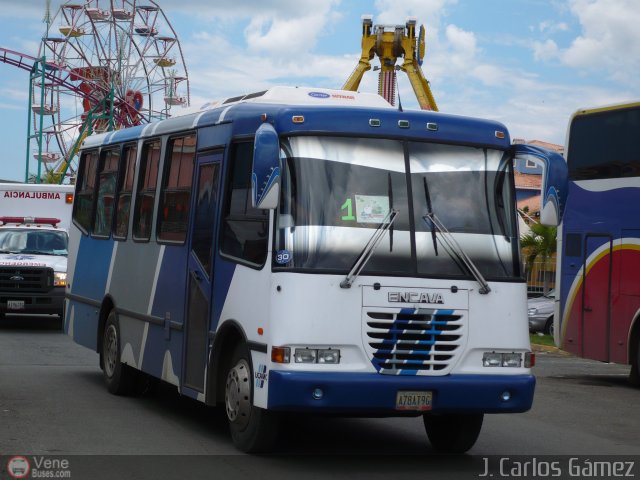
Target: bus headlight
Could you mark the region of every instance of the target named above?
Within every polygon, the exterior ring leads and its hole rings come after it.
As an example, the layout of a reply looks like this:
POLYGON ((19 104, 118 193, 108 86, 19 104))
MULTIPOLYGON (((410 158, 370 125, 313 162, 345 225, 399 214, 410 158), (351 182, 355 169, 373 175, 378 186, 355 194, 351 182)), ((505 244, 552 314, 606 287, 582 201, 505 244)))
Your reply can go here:
POLYGON ((336 364, 340 363, 340 350, 334 349, 322 349, 318 351, 318 363, 332 364, 336 364))
POLYGON ((336 364, 340 363, 340 350, 331 348, 327 349, 296 348, 294 352, 294 358, 296 363, 327 364, 336 364))
POLYGON ((303 348, 296 348, 294 353, 295 363, 317 363, 317 350, 313 349, 303 348))
POLYGON ((522 354, 514 352, 507 353, 491 352, 484 352, 483 356, 482 361, 484 367, 511 367, 520 368, 522 365, 522 354))
POLYGON ((59 286, 64 287, 66 284, 67 273, 65 272, 54 272, 54 286, 59 286))

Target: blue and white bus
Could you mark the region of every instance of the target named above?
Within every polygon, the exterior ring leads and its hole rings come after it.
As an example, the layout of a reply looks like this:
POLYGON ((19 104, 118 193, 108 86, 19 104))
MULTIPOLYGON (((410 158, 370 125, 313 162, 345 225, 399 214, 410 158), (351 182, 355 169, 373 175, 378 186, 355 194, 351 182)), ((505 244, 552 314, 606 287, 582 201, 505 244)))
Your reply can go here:
MULTIPOLYGON (((81 151, 69 251, 66 329, 75 341, 98 352, 108 390, 116 395, 131 392, 143 373, 175 385, 182 395, 225 408, 234 444, 245 452, 265 451, 273 446, 281 417, 288 412, 366 416, 421 416, 431 445, 438 451, 463 452, 475 445, 485 413, 523 412, 531 408, 535 383, 527 325, 526 286, 521 267, 514 195, 513 168, 515 148, 543 159, 549 168, 564 163, 561 157, 527 146, 512 147, 505 127, 500 123, 433 112, 396 110, 377 95, 332 90, 281 87, 223 101, 199 112, 87 138, 81 151)), ((550 208, 560 213, 559 195, 545 197, 550 208)))

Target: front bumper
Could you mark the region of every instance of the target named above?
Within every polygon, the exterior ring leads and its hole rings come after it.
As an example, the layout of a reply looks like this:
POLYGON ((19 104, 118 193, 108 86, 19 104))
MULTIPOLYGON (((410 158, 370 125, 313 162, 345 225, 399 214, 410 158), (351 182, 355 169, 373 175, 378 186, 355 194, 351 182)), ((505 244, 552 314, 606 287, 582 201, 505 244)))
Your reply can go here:
POLYGON ((397 391, 433 391, 432 411, 456 413, 514 413, 527 411, 531 408, 535 386, 535 377, 531 375, 483 375, 455 374, 443 376, 396 376, 373 373, 329 373, 269 371, 269 389, 268 408, 273 410, 382 415, 407 415, 395 409, 397 391), (322 398, 316 401, 312 394, 317 387, 322 390, 322 398), (501 397, 508 390, 511 399, 504 401, 501 397))
POLYGON ((10 314, 57 314, 62 316, 64 305, 64 295, 65 287, 54 287, 46 293, 27 293, 5 292, 0 292, 0 312, 10 314), (24 308, 20 309, 8 309, 8 303, 11 300, 24 301, 24 308))

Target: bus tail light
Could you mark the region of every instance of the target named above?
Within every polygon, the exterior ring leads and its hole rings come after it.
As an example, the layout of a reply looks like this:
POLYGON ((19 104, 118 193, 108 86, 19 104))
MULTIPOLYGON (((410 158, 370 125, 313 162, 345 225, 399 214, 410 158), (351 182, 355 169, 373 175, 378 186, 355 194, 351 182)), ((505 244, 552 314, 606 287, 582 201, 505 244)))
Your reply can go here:
POLYGON ((271 352, 271 358, 272 362, 277 363, 290 363, 290 349, 287 347, 279 347, 273 346, 271 352))

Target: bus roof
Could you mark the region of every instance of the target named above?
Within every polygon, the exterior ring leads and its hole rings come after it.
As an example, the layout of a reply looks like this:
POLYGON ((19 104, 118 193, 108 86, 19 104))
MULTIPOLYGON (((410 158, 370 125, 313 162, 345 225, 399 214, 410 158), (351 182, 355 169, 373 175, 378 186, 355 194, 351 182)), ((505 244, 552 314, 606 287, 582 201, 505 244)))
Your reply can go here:
POLYGON ((204 105, 200 110, 149 124, 87 137, 83 145, 84 149, 188 130, 230 122, 234 123, 234 135, 253 134, 265 116, 281 134, 340 134, 393 137, 488 146, 504 149, 510 145, 510 139, 506 127, 499 122, 421 110, 400 110, 392 106, 377 94, 313 88, 275 87, 268 90, 204 105))
POLYGON ((630 102, 626 102, 607 105, 595 107, 578 109, 572 116, 571 120, 577 116, 584 115, 599 113, 607 111, 618 110, 630 108, 636 108, 640 107, 640 101, 630 102))

